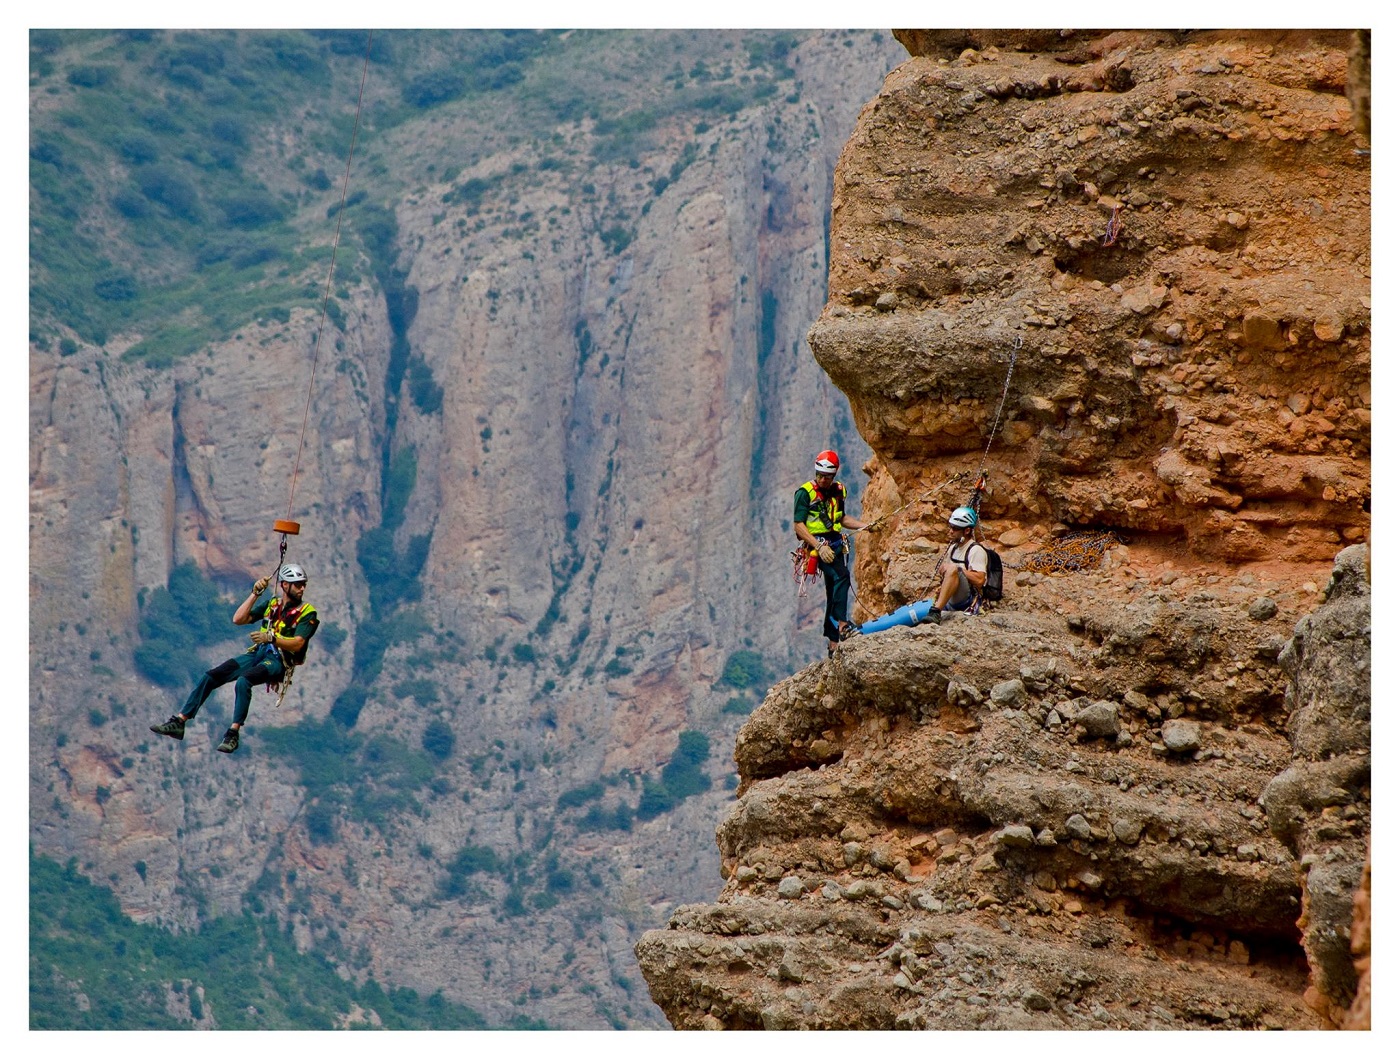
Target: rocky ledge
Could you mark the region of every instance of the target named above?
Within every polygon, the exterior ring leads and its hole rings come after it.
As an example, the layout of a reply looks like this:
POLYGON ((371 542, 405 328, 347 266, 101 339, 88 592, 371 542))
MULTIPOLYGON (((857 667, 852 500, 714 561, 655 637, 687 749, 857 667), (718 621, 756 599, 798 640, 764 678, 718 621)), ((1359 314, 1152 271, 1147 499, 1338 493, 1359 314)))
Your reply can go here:
POLYGON ((1321 603, 1244 574, 1242 585, 1181 576, 1146 589, 1128 560, 1115 572, 1050 578, 990 614, 860 637, 773 688, 738 737, 740 796, 717 834, 726 882, 716 904, 680 907, 665 930, 647 932, 635 949, 654 998, 676 1028, 1321 1028, 1341 1018, 1356 989, 1346 944, 1369 831, 1369 599, 1362 546, 1341 553, 1321 603))

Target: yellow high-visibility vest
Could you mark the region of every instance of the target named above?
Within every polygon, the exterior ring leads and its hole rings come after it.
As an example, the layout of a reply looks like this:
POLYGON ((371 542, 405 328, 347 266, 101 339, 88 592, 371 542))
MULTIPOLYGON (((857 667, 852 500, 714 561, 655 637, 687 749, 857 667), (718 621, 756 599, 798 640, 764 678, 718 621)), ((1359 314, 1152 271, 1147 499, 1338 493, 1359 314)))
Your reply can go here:
POLYGON ((828 498, 822 498, 813 481, 808 481, 801 487, 807 492, 809 500, 808 515, 805 526, 813 534, 839 533, 842 529, 841 521, 844 515, 844 506, 846 491, 844 484, 836 481, 834 494, 828 498))

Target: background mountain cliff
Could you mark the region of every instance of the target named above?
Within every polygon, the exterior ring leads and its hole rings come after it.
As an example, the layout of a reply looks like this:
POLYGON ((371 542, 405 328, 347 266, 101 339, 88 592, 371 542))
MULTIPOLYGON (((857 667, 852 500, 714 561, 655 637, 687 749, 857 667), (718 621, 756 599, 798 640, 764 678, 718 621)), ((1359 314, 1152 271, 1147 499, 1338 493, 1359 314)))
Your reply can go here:
POLYGON ((38 887, 60 888, 85 874, 137 921, 202 938, 216 922, 274 931, 360 988, 369 981, 441 996, 428 1016, 362 992, 345 1001, 274 1003, 191 972, 133 970, 126 1007, 95 1003, 103 986, 42 941, 73 932, 72 922, 35 929, 32 1005, 92 1025, 300 1026, 327 1020, 607 1027, 664 1025, 637 977, 631 943, 677 903, 709 895, 720 863, 710 838, 734 782, 726 749, 765 684, 819 650, 818 611, 794 616, 788 504, 816 449, 836 443, 858 496, 867 449, 804 339, 826 296, 831 173, 859 109, 904 52, 885 32, 390 32, 374 37, 325 333, 311 367, 367 37, 354 32, 35 32, 31 34, 30 639, 30 836, 38 887), (271 520, 289 514, 303 523, 288 556, 304 564, 325 623, 278 716, 260 692, 239 754, 212 752, 232 707, 224 689, 178 745, 146 731, 174 709, 196 671, 237 649, 225 623, 234 598, 277 560, 271 520))

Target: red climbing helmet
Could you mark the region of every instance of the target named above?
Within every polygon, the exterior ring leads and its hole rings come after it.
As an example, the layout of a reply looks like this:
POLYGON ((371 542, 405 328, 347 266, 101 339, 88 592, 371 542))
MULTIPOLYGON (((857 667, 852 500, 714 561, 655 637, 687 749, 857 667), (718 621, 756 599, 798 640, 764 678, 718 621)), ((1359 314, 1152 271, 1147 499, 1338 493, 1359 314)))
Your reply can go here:
POLYGON ((825 450, 817 455, 815 463, 815 473, 834 475, 840 467, 839 457, 834 450, 825 450))

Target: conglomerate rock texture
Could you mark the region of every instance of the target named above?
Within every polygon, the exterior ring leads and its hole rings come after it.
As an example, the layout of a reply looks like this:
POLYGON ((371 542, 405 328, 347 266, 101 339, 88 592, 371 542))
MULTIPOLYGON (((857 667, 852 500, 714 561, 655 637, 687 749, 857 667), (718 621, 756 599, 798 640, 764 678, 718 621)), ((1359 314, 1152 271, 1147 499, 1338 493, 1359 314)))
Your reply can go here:
MULTIPOLYGON (((1369 150, 1351 128, 1345 90, 1347 34, 1115 34, 1059 41, 1056 51, 997 50, 996 35, 972 35, 985 49, 940 61, 936 38, 890 76, 843 153, 834 190, 829 301, 810 338, 818 360, 851 399, 858 426, 878 455, 871 497, 912 500, 966 469, 987 440, 1015 341, 1021 342, 984 513, 999 526, 1104 525, 1183 540, 1200 557, 1236 563, 1266 560, 1322 562, 1366 532, 1369 495, 1369 150)), ((878 562, 883 552, 903 552, 952 497, 945 490, 936 509, 908 513, 865 552, 864 589, 906 596, 904 567, 878 562)))
POLYGON ((1351 912, 1369 841, 1369 577, 1363 544, 1369 528, 1369 148, 1353 130, 1345 94, 1349 33, 896 32, 912 53, 865 110, 835 177, 830 298, 809 339, 874 450, 865 516, 889 516, 857 543, 862 618, 931 594, 948 508, 964 501, 985 462, 984 534, 1007 561, 1007 598, 974 616, 862 636, 775 687, 738 736, 739 802, 717 833, 727 881, 715 904, 684 906, 636 946, 653 997, 677 1028, 1047 1028, 1328 1027, 1342 1023, 1356 993, 1351 912), (1119 541, 1090 572, 1038 574, 1027 560, 1067 529, 1113 530, 1119 541), (998 431, 989 439, 1014 351, 1015 365, 998 431))

